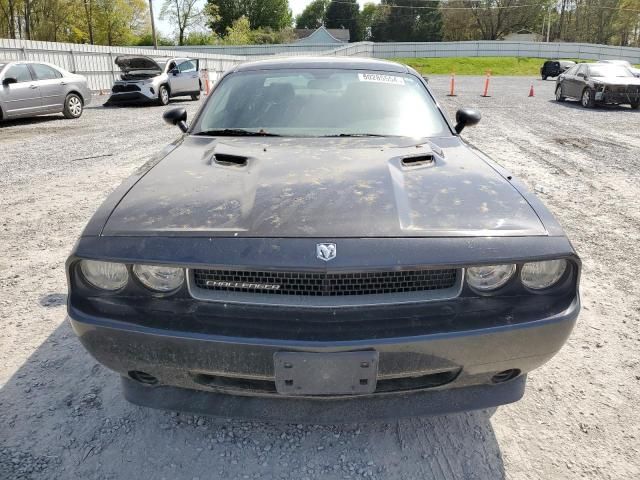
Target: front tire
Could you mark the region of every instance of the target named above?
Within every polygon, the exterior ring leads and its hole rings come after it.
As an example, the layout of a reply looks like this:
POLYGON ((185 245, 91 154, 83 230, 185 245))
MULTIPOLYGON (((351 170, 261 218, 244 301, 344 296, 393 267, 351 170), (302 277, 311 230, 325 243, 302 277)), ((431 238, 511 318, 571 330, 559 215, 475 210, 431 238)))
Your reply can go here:
POLYGON ((157 101, 159 106, 164 106, 168 105, 170 100, 170 96, 169 91, 166 85, 162 85, 159 87, 158 94, 158 99, 157 101))
POLYGON ((640 101, 635 101, 637 102, 631 102, 630 105, 632 109, 636 109, 636 110, 640 108, 640 101))
POLYGON ((593 93, 589 88, 585 88, 582 93, 581 98, 581 103, 584 108, 592 108, 595 106, 595 102, 593 93))
POLYGON ((548 75, 542 75, 541 77, 543 81, 546 81, 548 77, 546 76, 548 75))
POLYGON ((75 119, 79 118, 82 114, 84 108, 82 99, 78 94, 70 93, 66 98, 64 104, 63 114, 65 118, 70 119, 75 119))
POLYGON ((199 94, 195 94, 191 95, 191 99, 194 101, 200 100, 200 94, 198 93, 199 94))
POLYGON ((555 97, 557 102, 564 102, 566 98, 566 97, 562 95, 562 86, 560 85, 559 84, 556 88, 555 97))

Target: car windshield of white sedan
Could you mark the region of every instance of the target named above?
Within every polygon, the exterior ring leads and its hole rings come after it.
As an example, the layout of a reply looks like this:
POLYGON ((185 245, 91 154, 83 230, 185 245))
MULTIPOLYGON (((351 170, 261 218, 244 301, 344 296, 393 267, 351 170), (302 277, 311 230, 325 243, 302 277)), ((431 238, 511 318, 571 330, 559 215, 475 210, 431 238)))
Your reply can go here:
POLYGON ((429 137, 451 134, 433 99, 419 79, 412 75, 397 73, 376 72, 357 70, 309 69, 305 70, 268 70, 234 73, 225 78, 215 90, 193 130, 196 135, 235 135, 324 136, 384 136, 429 137))
POLYGON ((631 71, 625 67, 620 65, 608 64, 600 66, 590 66, 589 69, 590 76, 597 77, 634 77, 631 71))

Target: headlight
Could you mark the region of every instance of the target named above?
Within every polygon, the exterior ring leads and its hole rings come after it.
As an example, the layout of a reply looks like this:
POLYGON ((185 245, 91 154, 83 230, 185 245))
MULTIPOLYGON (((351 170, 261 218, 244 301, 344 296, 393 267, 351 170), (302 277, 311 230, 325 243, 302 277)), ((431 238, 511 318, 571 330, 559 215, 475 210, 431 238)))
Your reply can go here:
POLYGON ((111 291, 118 290, 126 285, 128 278, 127 268, 124 264, 118 263, 89 260, 81 260, 80 265, 81 272, 86 280, 93 286, 100 289, 111 291))
POLYGON ((144 286, 152 290, 160 292, 168 292, 176 289, 181 286, 184 280, 184 271, 180 268, 162 266, 140 265, 134 265, 133 271, 136 276, 144 286))
POLYGON ((522 282, 526 287, 537 290, 548 288, 558 282, 565 272, 567 265, 566 260, 562 259, 527 263, 522 266, 521 275, 522 282))
POLYGON ((472 287, 480 291, 487 291, 494 290, 506 284, 513 275, 516 270, 516 264, 507 264, 505 265, 494 265, 474 267, 468 268, 466 274, 468 284, 472 287))

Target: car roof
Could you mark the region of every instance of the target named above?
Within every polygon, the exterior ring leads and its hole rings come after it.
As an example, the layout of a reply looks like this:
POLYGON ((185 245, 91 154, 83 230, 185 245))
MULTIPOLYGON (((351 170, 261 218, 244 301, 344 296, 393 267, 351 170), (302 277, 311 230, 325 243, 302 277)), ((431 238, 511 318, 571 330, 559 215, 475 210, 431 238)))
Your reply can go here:
POLYGON ((275 70, 284 69, 316 69, 320 68, 354 70, 367 70, 382 71, 402 73, 408 73, 409 69, 405 66, 391 61, 368 58, 338 57, 283 57, 281 58, 253 61, 240 64, 233 71, 275 70))

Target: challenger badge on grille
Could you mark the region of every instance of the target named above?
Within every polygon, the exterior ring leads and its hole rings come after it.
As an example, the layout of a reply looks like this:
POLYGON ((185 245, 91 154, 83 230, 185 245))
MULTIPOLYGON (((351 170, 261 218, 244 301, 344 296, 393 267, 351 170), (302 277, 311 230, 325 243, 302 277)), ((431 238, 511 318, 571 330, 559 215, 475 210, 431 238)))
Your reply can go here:
POLYGON ((260 290, 279 290, 282 285, 276 284, 254 283, 226 281, 209 280, 205 282, 208 287, 219 287, 227 289, 237 289, 260 290))

